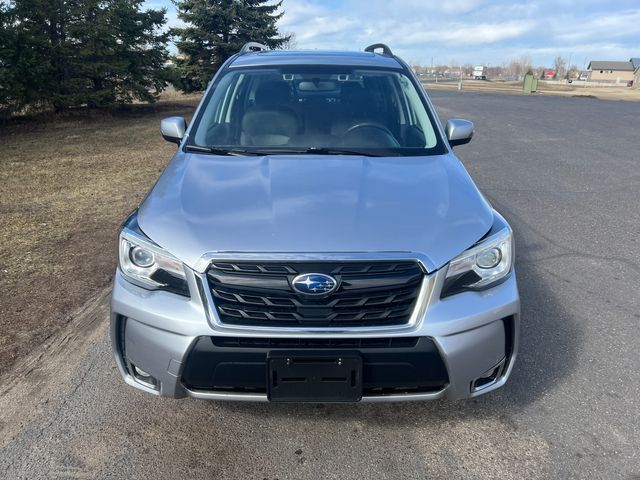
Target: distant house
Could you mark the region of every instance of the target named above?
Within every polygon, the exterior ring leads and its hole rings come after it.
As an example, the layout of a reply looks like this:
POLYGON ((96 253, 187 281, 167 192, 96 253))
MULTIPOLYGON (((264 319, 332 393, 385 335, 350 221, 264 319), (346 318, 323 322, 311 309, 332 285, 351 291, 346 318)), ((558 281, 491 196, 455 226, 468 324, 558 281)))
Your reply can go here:
POLYGON ((543 79, 548 80, 552 80, 555 76, 555 71, 551 70, 545 70, 543 74, 543 79))
POLYGON ((634 80, 634 68, 631 61, 590 61, 588 68, 590 81, 595 82, 618 84, 622 83, 625 84, 634 80))
POLYGON ((633 86, 636 88, 640 88, 640 57, 635 57, 637 58, 631 58, 630 61, 632 64, 634 71, 634 82, 633 86))

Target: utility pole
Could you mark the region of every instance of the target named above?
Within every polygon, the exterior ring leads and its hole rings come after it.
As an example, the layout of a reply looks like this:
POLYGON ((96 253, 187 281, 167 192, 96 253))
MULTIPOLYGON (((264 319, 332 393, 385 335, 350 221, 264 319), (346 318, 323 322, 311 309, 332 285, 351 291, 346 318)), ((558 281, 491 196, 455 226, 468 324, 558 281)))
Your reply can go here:
POLYGON ((570 70, 571 70, 571 60, 573 53, 574 52, 570 52, 568 63, 567 65, 565 77, 568 79, 570 70))

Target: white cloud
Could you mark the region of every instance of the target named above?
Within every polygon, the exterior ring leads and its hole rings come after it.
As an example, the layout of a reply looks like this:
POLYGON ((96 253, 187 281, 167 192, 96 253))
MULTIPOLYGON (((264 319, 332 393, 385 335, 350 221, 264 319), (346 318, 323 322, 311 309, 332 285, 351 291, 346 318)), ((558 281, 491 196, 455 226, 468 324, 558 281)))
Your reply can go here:
POLYGON ((445 48, 472 46, 476 48, 481 45, 491 44, 520 36, 536 27, 535 20, 509 20, 492 22, 464 21, 460 19, 460 12, 471 14, 487 4, 485 0, 462 0, 446 2, 447 8, 443 10, 435 6, 445 4, 434 0, 408 0, 391 2, 382 0, 371 0, 367 2, 352 0, 338 7, 331 7, 307 0, 290 1, 283 6, 286 12, 279 25, 283 31, 294 31, 298 48, 361 49, 365 44, 381 41, 387 43, 400 53, 407 53, 413 58, 418 57, 427 58, 419 50, 432 55, 434 47, 445 48), (443 12, 438 16, 433 16, 435 11, 443 12))
MULTIPOLYGON (((558 33, 555 37, 560 41, 575 42, 579 42, 593 39, 597 37, 611 39, 635 35, 640 40, 640 10, 631 10, 605 15, 594 15, 587 18, 579 24, 564 24, 560 21, 556 27, 558 33)), ((640 41, 636 47, 640 50, 640 41)))
MULTIPOLYGON (((368 44, 380 42, 389 44, 392 49, 409 61, 426 64, 434 57, 434 62, 483 63, 499 64, 522 54, 532 55, 535 63, 548 66, 556 55, 573 55, 592 58, 625 60, 632 56, 640 56, 640 0, 535 0, 529 1, 491 0, 284 0, 283 7, 285 14, 279 21, 281 32, 295 32, 298 49, 317 49, 359 50, 368 44)), ((147 0, 146 6, 157 8, 164 5, 168 10, 169 26, 180 25, 174 7, 169 0, 147 0)))
POLYGON ((470 24, 453 23, 443 25, 434 30, 418 31, 409 37, 405 36, 398 38, 390 37, 397 42, 397 44, 405 46, 413 44, 416 42, 435 42, 439 44, 446 44, 450 46, 491 44, 508 39, 520 37, 523 33, 532 30, 535 26, 534 22, 517 22, 470 24))

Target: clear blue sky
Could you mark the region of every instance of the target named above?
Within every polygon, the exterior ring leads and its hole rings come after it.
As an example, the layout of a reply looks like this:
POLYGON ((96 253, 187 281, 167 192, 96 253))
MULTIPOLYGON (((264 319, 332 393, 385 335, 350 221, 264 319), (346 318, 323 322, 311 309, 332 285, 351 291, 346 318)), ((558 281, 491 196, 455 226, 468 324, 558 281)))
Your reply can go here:
MULTIPOLYGON (((433 57, 434 63, 463 63, 498 65, 523 54, 531 55, 535 65, 551 65, 557 54, 568 58, 580 68, 590 60, 627 60, 631 57, 640 57, 640 0, 543 0, 537 1, 475 0, 283 0, 284 15, 280 22, 281 31, 295 33, 298 48, 323 49, 359 49, 371 43, 384 42, 409 62, 429 65, 433 57)), ((168 9, 170 25, 178 25, 174 6, 170 0, 147 0, 146 5, 156 8, 161 6, 168 9)))

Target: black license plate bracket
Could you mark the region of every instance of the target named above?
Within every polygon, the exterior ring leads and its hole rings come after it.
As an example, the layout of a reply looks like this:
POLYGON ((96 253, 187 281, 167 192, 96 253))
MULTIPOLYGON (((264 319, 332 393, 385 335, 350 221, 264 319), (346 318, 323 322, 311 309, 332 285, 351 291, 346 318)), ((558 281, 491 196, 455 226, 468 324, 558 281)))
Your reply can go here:
POLYGON ((349 352, 340 353, 312 352, 291 352, 273 351, 268 354, 267 361, 267 391, 269 400, 275 402, 359 402, 362 397, 362 358, 357 353, 349 352))

